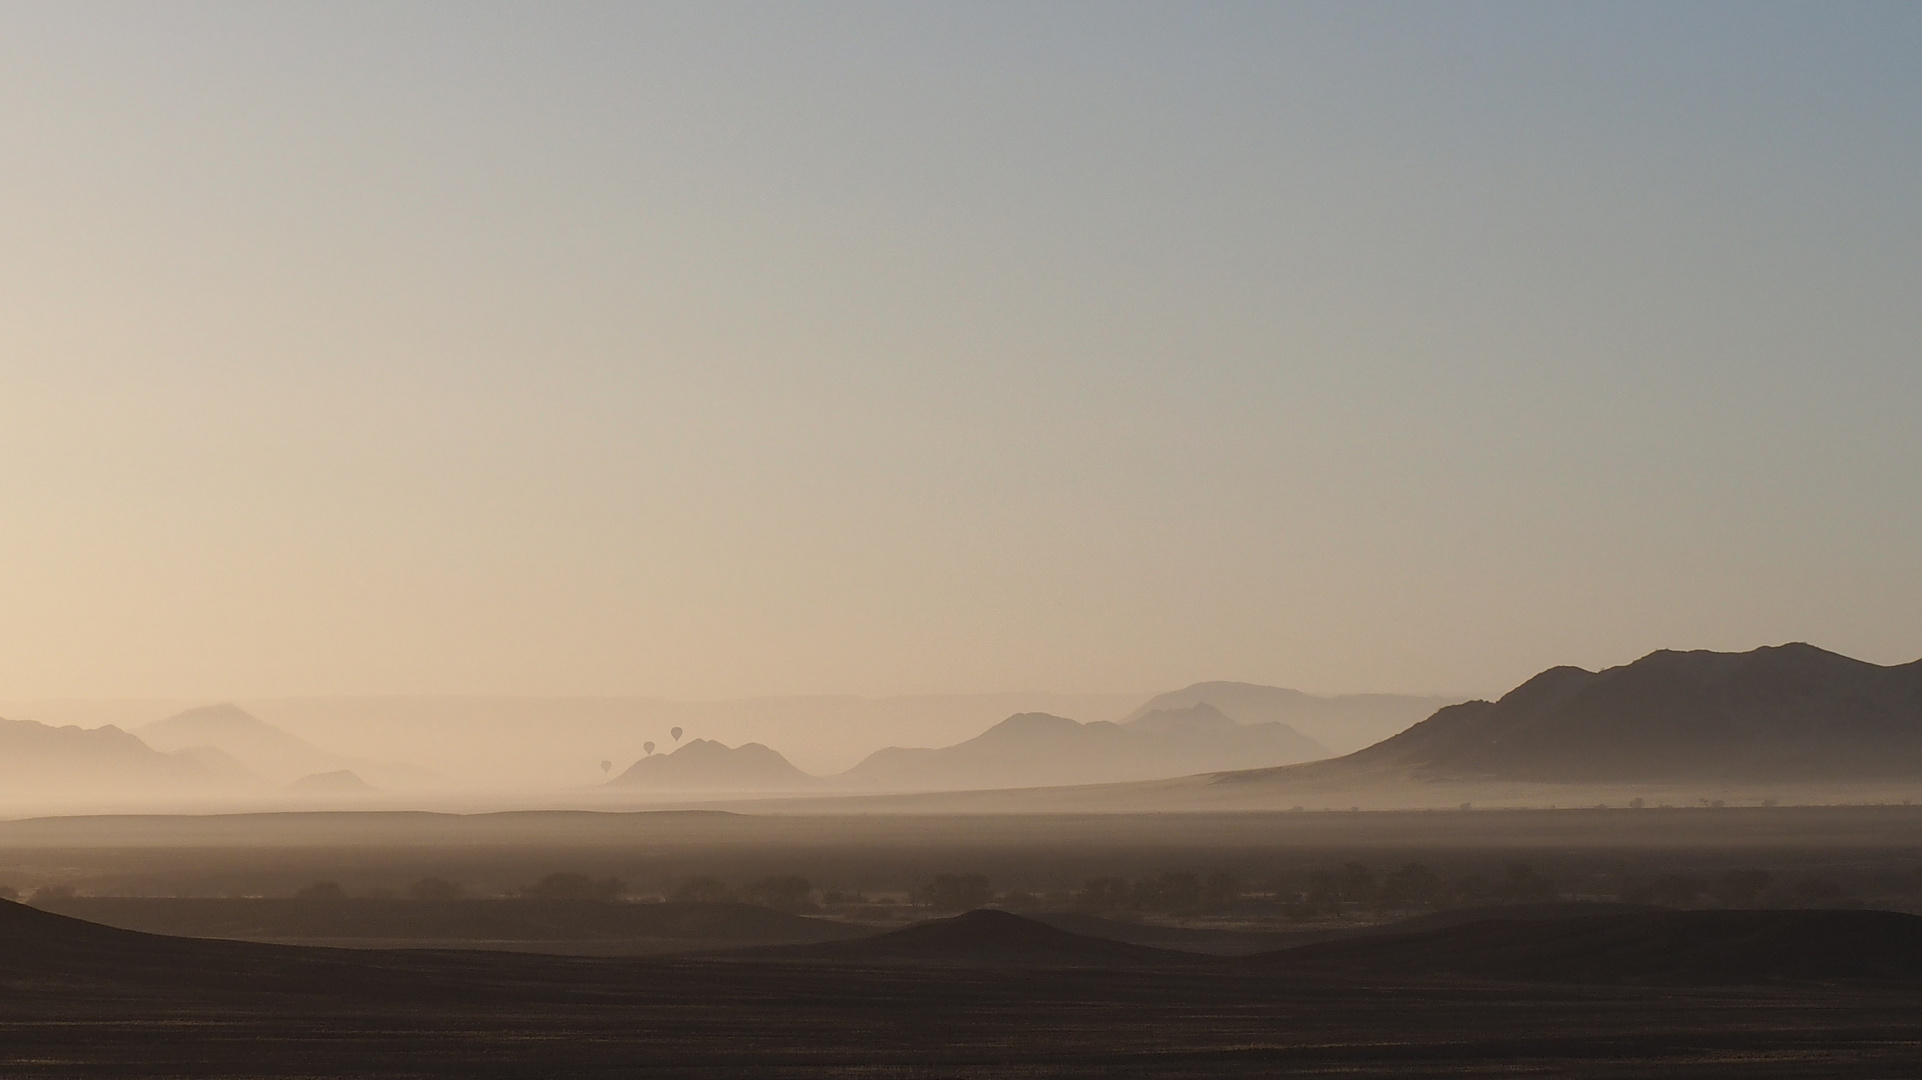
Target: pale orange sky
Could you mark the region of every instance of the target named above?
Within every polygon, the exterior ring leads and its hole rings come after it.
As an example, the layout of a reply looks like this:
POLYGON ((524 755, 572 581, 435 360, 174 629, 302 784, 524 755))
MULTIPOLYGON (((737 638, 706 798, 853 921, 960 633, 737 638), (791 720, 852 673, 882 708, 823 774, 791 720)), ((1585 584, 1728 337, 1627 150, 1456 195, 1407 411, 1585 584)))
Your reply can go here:
POLYGON ((1158 690, 1219 677, 1324 691, 1496 692, 1553 663, 1620 664, 1657 647, 1739 649, 1800 639, 1887 664, 1921 656, 1922 304, 1921 18, 1913 6, 1538 5, 840 6, 55 4, 0 11, 0 696, 10 698, 390 693, 743 695, 1004 690, 1158 690))

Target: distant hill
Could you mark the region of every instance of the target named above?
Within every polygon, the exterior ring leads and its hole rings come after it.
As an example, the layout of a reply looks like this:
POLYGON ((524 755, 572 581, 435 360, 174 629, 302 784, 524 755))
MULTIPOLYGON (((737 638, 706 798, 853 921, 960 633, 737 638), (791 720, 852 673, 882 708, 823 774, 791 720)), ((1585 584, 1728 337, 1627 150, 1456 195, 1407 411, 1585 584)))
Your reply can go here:
POLYGON ((427 770, 406 764, 373 762, 329 752, 262 720, 229 702, 190 709, 136 729, 140 738, 161 750, 194 752, 211 747, 275 783, 286 784, 304 777, 349 770, 368 777, 381 786, 404 787, 432 786, 439 778, 427 770))
POLYGON ((222 786, 236 788, 258 787, 263 779, 226 752, 212 746, 193 746, 170 752, 169 756, 192 759, 205 768, 213 781, 222 786))
POLYGON ((336 770, 327 772, 311 774, 297 779, 286 786, 288 792, 311 794, 348 794, 369 793, 378 790, 351 770, 336 770))
POLYGON ((1123 724, 1100 721, 1085 723, 1043 713, 1023 713, 1008 718, 975 738, 946 748, 885 748, 834 779, 851 786, 901 791, 1002 788, 1114 782, 1161 778, 1250 766, 1256 762, 1275 765, 1327 757, 1326 748, 1281 723, 1241 724, 1208 704, 1189 707, 1151 710, 1123 724))
POLYGON ((349 758, 326 751, 261 720, 234 705, 225 703, 189 709, 135 730, 147 743, 162 750, 182 750, 194 747, 214 747, 263 776, 282 782, 306 775, 346 768, 351 762, 349 758))
POLYGON ((6 795, 61 795, 82 799, 144 793, 170 793, 225 790, 239 780, 230 762, 223 763, 206 755, 161 753, 134 735, 110 725, 96 728, 54 727, 29 721, 0 720, 0 781, 6 795))
POLYGON ((1333 753, 1348 753, 1393 735, 1433 714, 1436 710, 1462 700, 1451 697, 1368 694, 1321 697, 1289 689, 1247 683, 1218 681, 1201 683, 1153 697, 1123 719, 1124 723, 1141 719, 1156 711, 1183 710, 1205 703, 1241 724, 1282 723, 1325 746, 1333 753))
POLYGON ((1740 653, 1658 651, 1627 665, 1594 672, 1572 667, 1549 668, 1494 702, 1476 701, 1448 707, 1402 734, 1332 764, 1402 767, 1416 777, 1574 782, 1692 779, 1787 781, 1858 781, 1922 776, 1922 661, 1885 668, 1798 643, 1740 653))
POLYGON ((637 761, 605 786, 620 788, 643 788, 671 791, 706 791, 729 792, 806 790, 818 786, 820 781, 792 766, 781 754, 760 743, 747 743, 733 749, 714 740, 694 739, 672 752, 650 755, 637 761))

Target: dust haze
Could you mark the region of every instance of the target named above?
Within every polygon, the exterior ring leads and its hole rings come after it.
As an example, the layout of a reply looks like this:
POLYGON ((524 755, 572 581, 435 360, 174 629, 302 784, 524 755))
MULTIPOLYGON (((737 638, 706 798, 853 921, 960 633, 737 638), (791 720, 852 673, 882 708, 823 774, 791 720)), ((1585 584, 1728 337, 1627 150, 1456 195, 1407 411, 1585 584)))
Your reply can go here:
POLYGON ((0 5, 0 1076, 30 1080, 616 1080, 1572 1077, 1833 1080, 1922 1076, 1922 558, 1922 5, 1785 1, 1571 4, 707 2, 77 3, 0 5))

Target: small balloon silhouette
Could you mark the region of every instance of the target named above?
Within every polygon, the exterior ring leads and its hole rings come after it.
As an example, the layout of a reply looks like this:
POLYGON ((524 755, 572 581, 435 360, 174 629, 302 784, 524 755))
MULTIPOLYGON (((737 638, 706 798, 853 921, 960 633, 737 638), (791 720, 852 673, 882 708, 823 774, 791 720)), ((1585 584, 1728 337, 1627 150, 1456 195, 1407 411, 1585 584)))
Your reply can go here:
POLYGON ((683 735, 683 729, 679 726, 672 728, 670 733, 675 741, 679 741, 683 735))
POLYGON ((653 741, 644 742, 644 749, 646 754, 650 755, 654 752, 656 745, 653 741))
POLYGON ((605 773, 611 770, 612 766, 612 762, 608 760, 603 760, 600 763, 601 770, 605 773))

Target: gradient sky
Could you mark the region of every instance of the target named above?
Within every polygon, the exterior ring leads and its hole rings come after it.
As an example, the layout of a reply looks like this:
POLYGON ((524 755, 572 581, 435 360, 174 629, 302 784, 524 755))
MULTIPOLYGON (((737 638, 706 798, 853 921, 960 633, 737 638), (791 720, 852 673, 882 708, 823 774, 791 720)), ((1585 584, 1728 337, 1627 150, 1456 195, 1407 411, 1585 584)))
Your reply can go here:
POLYGON ((0 697, 335 693, 746 694, 1143 689, 1225 677, 1321 690, 1498 691, 1551 664, 1619 664, 1658 647, 1741 649, 1799 638, 1883 663, 1922 653, 1922 4, 405 4, 4 4, 0 24, 0 697))

